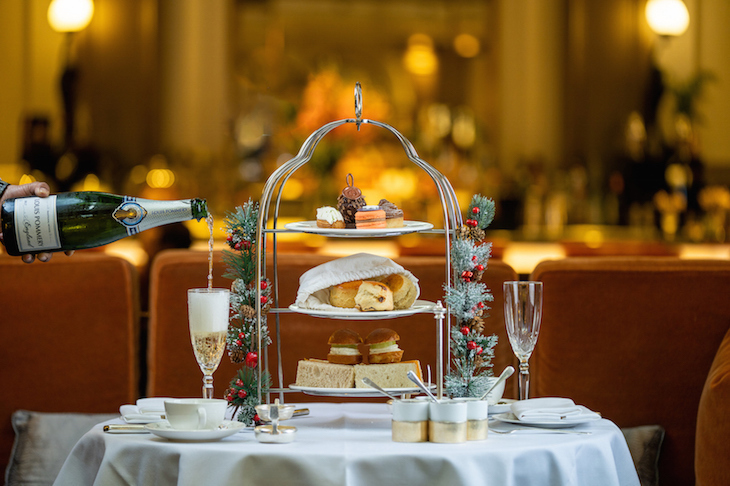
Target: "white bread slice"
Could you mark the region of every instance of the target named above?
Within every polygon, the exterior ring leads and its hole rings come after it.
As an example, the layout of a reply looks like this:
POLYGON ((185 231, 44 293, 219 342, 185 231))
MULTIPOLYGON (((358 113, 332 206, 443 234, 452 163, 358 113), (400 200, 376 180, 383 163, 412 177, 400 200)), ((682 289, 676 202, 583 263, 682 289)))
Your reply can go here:
POLYGON ((324 388, 354 388, 354 371, 352 365, 334 364, 325 360, 311 359, 298 361, 296 384, 298 386, 324 388))
POLYGON ((412 370, 423 381, 420 362, 421 361, 415 360, 396 363, 380 364, 362 364, 354 365, 354 379, 356 388, 366 388, 370 387, 362 382, 362 377, 367 377, 383 388, 412 388, 416 386, 407 376, 407 372, 412 370))

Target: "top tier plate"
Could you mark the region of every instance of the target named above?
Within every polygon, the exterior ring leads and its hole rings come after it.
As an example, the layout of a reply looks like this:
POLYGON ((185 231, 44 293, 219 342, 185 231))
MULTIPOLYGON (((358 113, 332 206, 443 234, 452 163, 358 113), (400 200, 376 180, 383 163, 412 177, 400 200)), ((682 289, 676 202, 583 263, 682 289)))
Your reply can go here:
POLYGON ((425 222, 411 221, 404 221, 404 226, 392 228, 368 229, 324 228, 318 227, 316 221, 302 221, 285 224, 284 227, 289 230, 315 234, 338 237, 346 237, 351 238, 397 236, 422 231, 426 231, 433 228, 433 224, 425 222))

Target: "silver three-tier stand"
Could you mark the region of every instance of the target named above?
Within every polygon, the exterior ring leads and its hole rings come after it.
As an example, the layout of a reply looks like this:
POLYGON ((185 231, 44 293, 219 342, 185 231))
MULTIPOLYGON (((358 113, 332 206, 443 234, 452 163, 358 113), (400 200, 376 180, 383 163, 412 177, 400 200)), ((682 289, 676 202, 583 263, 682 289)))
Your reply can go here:
MULTIPOLYGON (((279 315, 290 310, 279 308, 277 253, 277 233, 291 231, 278 228, 278 215, 284 186, 292 175, 310 160, 319 142, 333 129, 346 124, 356 124, 358 132, 362 124, 372 125, 383 128, 394 134, 401 144, 409 160, 426 172, 431 178, 437 189, 443 211, 443 229, 432 229, 426 231, 444 234, 446 263, 445 273, 446 285, 450 286, 452 277, 450 253, 451 241, 456 229, 462 225, 461 212, 454 190, 447 178, 429 164, 420 158, 410 141, 390 125, 373 120, 362 118, 363 102, 361 84, 357 82, 355 88, 355 117, 331 122, 319 128, 306 139, 297 155, 276 169, 266 181, 261 195, 256 233, 257 256, 256 269, 256 281, 260 282, 265 275, 266 265, 266 240, 268 235, 272 234, 272 260, 274 277, 274 302, 269 312, 275 316, 276 324, 276 339, 278 363, 278 383, 283 387, 283 378, 279 315), (271 220, 271 227, 266 227, 271 220)), ((436 389, 439 400, 443 395, 444 370, 450 361, 449 343, 450 316, 439 300, 432 309, 424 312, 432 312, 437 323, 437 337, 436 389), (443 359, 446 351, 447 360, 443 359)), ((268 372, 268 356, 262 353, 262 332, 261 286, 257 285, 256 313, 258 353, 268 372)), ((260 403, 262 400, 262 368, 259 364, 257 390, 260 403)), ((286 388, 272 388, 269 393, 280 393, 283 402, 283 393, 290 390, 286 388)), ((354 231, 349 236, 357 238, 358 234, 354 231)))

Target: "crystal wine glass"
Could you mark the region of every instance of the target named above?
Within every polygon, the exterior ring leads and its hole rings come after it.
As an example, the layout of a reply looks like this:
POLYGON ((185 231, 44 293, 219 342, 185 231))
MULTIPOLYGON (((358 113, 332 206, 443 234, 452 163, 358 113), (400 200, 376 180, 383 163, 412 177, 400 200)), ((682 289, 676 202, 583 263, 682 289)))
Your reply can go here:
POLYGON ((535 347, 539 332, 542 312, 543 288, 542 282, 532 281, 507 281, 503 283, 504 297, 504 311, 507 334, 514 353, 520 362, 519 369, 519 400, 526 400, 529 396, 529 359, 535 347))
POLYGON ((203 398, 213 398, 213 374, 219 365, 225 349, 227 332, 229 320, 229 290, 220 288, 197 288, 188 290, 188 310, 190 335, 195 357, 204 375, 203 380, 203 398))

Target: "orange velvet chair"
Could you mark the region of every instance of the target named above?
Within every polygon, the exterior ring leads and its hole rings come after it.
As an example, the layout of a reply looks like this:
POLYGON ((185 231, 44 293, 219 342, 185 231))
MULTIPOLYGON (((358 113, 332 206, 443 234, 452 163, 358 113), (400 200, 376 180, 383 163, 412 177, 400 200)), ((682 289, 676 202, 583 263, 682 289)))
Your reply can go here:
MULTIPOLYGON (((184 250, 169 250, 159 254, 152 266, 151 277, 148 367, 149 372, 147 394, 151 396, 196 396, 201 393, 202 377, 194 359, 187 329, 186 288, 205 285, 207 266, 207 253, 184 250)), ((364 336, 376 327, 389 327, 397 331, 401 337, 400 344, 405 351, 403 359, 420 359, 424 368, 430 364, 435 378, 436 348, 436 322, 431 313, 384 321, 349 321, 319 318, 293 313, 278 314, 281 338, 283 376, 281 382, 277 374, 277 342, 268 347, 268 361, 275 387, 289 385, 295 382, 297 361, 313 357, 325 359, 329 349, 327 341, 333 331, 343 328, 351 328, 364 336)), ((496 373, 514 361, 505 333, 502 312, 502 281, 517 278, 514 270, 502 261, 490 261, 484 280, 495 295, 495 302, 486 323, 486 333, 497 333, 499 340, 494 361, 496 373)), ((309 269, 333 258, 319 255, 280 253, 277 260, 278 275, 279 307, 286 308, 295 301, 300 275, 309 269)), ((443 298, 443 283, 445 279, 445 261, 443 257, 403 257, 395 260, 419 278, 422 299, 435 301, 443 298)), ((240 366, 232 363, 225 355, 214 377, 215 396, 220 397, 240 366)), ((231 281, 220 276, 225 272, 220 253, 216 252, 214 258, 214 286, 230 286, 231 281)), ((272 337, 276 334, 277 316, 269 313, 268 324, 272 337)), ((316 398, 293 394, 289 401, 315 401, 316 398)), ((273 276, 272 255, 267 258, 269 278, 273 276)), ((515 393, 511 389, 506 395, 515 393)))
POLYGON ((138 396, 139 378, 138 362, 139 308, 137 275, 132 265, 122 259, 96 252, 78 252, 73 256, 56 255, 49 263, 24 264, 18 257, 0 256, 0 341, 2 345, 0 356, 0 380, 3 389, 0 404, 1 435, 0 444, 0 468, 5 469, 14 438, 10 417, 13 412, 20 409, 42 412, 117 413, 121 404, 133 403, 138 396))
POLYGON ((666 433, 659 460, 659 478, 662 485, 685 485, 694 483, 695 430, 701 393, 718 346, 730 326, 730 261, 703 261, 658 257, 593 257, 541 262, 534 270, 530 278, 544 282, 544 310, 541 331, 531 363, 531 396, 565 396, 598 411, 621 427, 661 425, 666 433))
POLYGON ((725 336, 716 355, 702 393, 697 421, 695 460, 696 486, 718 486, 730 484, 730 456, 727 449, 730 438, 730 414, 728 410, 730 402, 730 329, 725 336))

